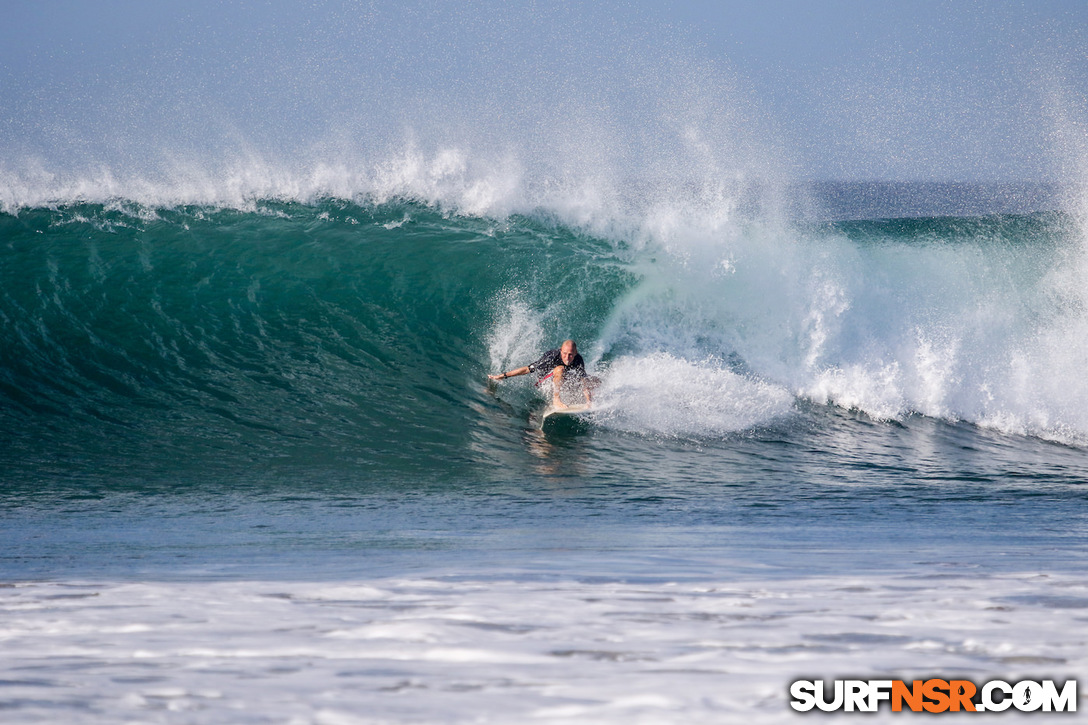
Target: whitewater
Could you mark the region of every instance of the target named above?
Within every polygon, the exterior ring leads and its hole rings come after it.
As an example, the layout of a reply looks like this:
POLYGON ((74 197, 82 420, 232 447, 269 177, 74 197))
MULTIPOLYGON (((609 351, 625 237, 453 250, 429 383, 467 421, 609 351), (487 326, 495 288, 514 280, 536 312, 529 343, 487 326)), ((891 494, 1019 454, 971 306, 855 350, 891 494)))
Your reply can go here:
POLYGON ((1072 677, 1084 664, 1081 615, 1084 607, 1083 440, 1081 226, 1062 210, 961 217, 783 221, 661 211, 603 229, 546 207, 507 215, 470 213, 416 193, 401 199, 252 200, 243 207, 81 200, 20 208, 4 215, 2 419, 5 705, 24 722, 470 722, 716 722, 740 716, 762 723, 788 720, 788 682, 824 676, 1072 677), (578 338, 590 368, 604 377, 587 427, 543 435, 533 420, 546 401, 531 384, 486 385, 486 373, 521 365, 566 337, 578 338))
MULTIPOLYGON (((788 705, 795 679, 1073 679, 1088 666, 1088 534, 1084 509, 1088 462, 1088 219, 1075 153, 1060 183, 814 182, 799 175, 737 75, 702 59, 678 36, 600 20, 577 8, 445 10, 424 44, 408 11, 317 4, 287 24, 235 48, 191 18, 179 26, 180 50, 133 39, 108 75, 68 87, 29 75, 9 82, 13 110, 0 136, 0 712, 18 723, 781 723, 807 718, 788 705), (546 395, 524 376, 489 384, 488 374, 523 366, 570 337, 601 382, 592 413, 577 425, 541 432, 546 395)), ((1008 711, 1003 720, 1047 722, 1070 716, 1008 711)), ((910 718, 884 708, 871 722, 910 718)))

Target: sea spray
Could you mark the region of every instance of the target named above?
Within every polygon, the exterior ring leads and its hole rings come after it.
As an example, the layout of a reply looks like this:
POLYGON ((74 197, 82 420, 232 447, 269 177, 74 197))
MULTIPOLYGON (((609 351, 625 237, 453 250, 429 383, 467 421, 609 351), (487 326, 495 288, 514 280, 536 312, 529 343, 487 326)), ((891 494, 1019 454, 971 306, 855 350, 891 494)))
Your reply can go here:
POLYGON ((640 284, 619 301, 604 329, 610 344, 624 354, 676 353, 691 361, 738 356, 753 379, 784 387, 800 397, 862 411, 880 420, 917 414, 998 426, 1001 430, 1070 440, 1070 430, 1088 431, 1075 400, 1085 401, 1069 362, 1083 357, 1076 334, 1084 324, 1084 305, 1078 303, 1077 227, 1066 216, 925 220, 889 225, 879 221, 840 226, 742 225, 712 233, 690 234, 690 224, 660 235, 665 241, 646 245, 635 265, 641 275, 640 284))
MULTIPOLYGON (((312 57, 282 38, 296 63, 270 64, 272 52, 245 41, 254 54, 237 76, 224 77, 206 55, 181 53, 182 65, 125 66, 89 107, 54 108, 56 123, 0 148, 0 202, 10 254, 3 269, 7 395, 20 416, 67 408, 122 429, 121 439, 181 440, 202 426, 227 438, 348 439, 359 420, 381 433, 361 448, 376 451, 412 425, 471 419, 469 383, 573 336, 594 368, 668 372, 679 385, 699 390, 709 369, 727 383, 710 387, 744 399, 749 385, 891 421, 917 414, 1077 442, 1088 430, 1088 392, 1080 386, 1084 316, 1081 234, 1064 216, 946 218, 905 203, 913 189, 862 186, 846 194, 863 221, 841 224, 797 184, 787 157, 727 64, 702 60, 674 35, 559 8, 494 13, 474 7, 438 13, 464 42, 425 44, 406 55, 399 10, 334 11, 338 23, 299 24, 301 38, 330 33, 362 51, 336 61, 332 77, 312 73, 328 46, 317 44, 312 57), (204 83, 210 98, 187 114, 157 114, 156 97, 190 98, 204 83), (130 401, 158 400, 171 413, 159 419, 137 414, 130 401), (102 357, 93 371, 75 369, 87 346, 102 357), (255 100, 271 89, 282 103, 277 115, 255 100), (920 220, 880 221, 906 208, 920 220)), ((719 432, 778 419, 788 410, 774 401, 747 418, 731 408, 705 412, 700 429, 719 432)), ((22 115, 9 129, 33 129, 22 115)), ((18 98, 34 95, 19 82, 18 98)))
POLYGON ((664 353, 655 353, 646 356, 617 358, 609 367, 602 386, 597 393, 600 410, 594 419, 605 426, 643 435, 662 435, 695 438, 720 437, 747 430, 785 418, 793 412, 793 397, 787 390, 730 370, 715 360, 689 361, 664 353))

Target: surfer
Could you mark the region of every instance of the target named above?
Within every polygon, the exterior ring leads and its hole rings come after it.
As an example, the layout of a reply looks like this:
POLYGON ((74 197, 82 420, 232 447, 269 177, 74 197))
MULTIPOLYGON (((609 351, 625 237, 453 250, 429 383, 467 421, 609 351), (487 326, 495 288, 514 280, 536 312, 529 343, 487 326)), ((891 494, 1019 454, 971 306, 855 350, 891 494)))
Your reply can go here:
POLYGON ((575 390, 580 387, 588 406, 592 401, 592 390, 599 381, 587 375, 583 358, 578 352, 576 344, 573 340, 565 340, 560 348, 547 351, 537 361, 510 371, 487 376, 494 381, 533 373, 537 375, 537 387, 550 379, 553 386, 553 405, 558 408, 566 408, 569 406, 561 400, 561 393, 575 390))

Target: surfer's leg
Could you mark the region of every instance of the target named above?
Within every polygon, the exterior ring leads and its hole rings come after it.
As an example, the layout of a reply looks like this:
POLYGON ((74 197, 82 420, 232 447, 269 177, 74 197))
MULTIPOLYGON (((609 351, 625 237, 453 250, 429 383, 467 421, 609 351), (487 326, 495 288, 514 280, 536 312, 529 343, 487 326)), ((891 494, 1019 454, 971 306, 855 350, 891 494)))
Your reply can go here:
POLYGON ((555 368, 552 373, 553 393, 553 403, 556 407, 563 408, 567 407, 561 398, 561 394, 565 367, 560 365, 555 368))

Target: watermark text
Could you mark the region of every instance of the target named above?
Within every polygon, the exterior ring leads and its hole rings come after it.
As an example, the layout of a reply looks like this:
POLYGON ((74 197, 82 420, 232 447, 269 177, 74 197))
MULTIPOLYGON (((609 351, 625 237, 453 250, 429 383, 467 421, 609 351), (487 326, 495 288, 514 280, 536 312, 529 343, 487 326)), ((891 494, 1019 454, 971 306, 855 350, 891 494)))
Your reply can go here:
POLYGON ((909 681, 887 679, 845 679, 828 682, 821 680, 797 680, 790 685, 790 705, 795 711, 806 712, 815 709, 827 712, 876 712, 884 702, 888 704, 892 712, 910 711, 935 713, 952 712, 1001 712, 1012 708, 1021 712, 1077 712, 1077 680, 1067 680, 1059 686, 1054 680, 1008 682, 992 679, 980 686, 971 681, 959 679, 933 679, 909 681))

